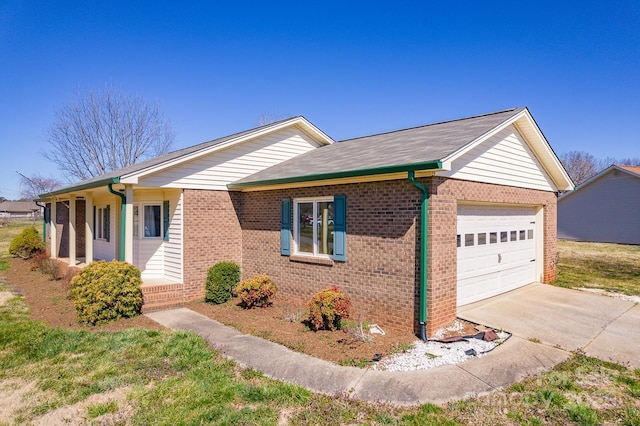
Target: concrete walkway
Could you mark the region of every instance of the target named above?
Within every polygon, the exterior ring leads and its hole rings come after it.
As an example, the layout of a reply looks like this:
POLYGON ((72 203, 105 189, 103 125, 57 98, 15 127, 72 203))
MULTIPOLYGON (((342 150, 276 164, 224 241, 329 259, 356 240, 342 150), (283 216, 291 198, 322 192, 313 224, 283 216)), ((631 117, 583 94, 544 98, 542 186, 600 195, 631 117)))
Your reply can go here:
POLYGON ((242 365, 259 370, 271 378, 298 384, 313 391, 326 394, 345 393, 357 399, 407 405, 419 404, 427 402, 437 403, 484 394, 509 385, 526 377, 549 369, 570 356, 570 351, 582 347, 588 355, 640 368, 640 355, 636 349, 640 331, 640 305, 629 301, 541 284, 534 284, 493 298, 460 308, 459 316, 470 321, 512 332, 513 336, 486 356, 472 359, 461 364, 408 372, 387 372, 345 367, 292 351, 284 347, 253 336, 243 334, 214 320, 185 308, 149 313, 148 317, 169 328, 194 331, 206 339, 211 346, 242 365))
POLYGON ((252 336, 243 334, 205 316, 185 308, 145 314, 150 318, 168 328, 193 331, 202 336, 213 347, 242 365, 262 371, 266 375, 272 378, 297 384, 318 393, 330 394, 345 393, 355 398, 372 402, 386 402, 403 405, 421 404, 426 402, 439 403, 486 393, 496 390, 529 376, 549 369, 570 356, 568 352, 554 347, 535 343, 515 335, 502 345, 498 346, 488 355, 481 358, 474 358, 461 364, 443 366, 431 369, 406 372, 394 372, 378 371, 339 366, 332 363, 292 351, 280 345, 252 336))
POLYGON ((640 368, 640 354, 638 342, 640 338, 640 305, 631 301, 543 284, 533 284, 511 292, 469 305, 460 308, 458 314, 462 318, 491 327, 502 328, 524 339, 537 339, 546 345, 560 347, 570 351, 582 348, 586 354, 603 360, 616 362, 634 368, 640 368))

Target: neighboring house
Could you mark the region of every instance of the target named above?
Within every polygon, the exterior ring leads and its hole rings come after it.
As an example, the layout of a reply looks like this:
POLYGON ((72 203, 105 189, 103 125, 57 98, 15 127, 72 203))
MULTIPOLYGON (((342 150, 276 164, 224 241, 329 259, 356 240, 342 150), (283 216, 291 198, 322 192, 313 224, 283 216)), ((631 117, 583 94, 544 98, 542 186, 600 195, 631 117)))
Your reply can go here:
POLYGON ((568 240, 630 244, 640 244, 640 167, 613 165, 576 188, 576 190, 559 198, 558 203, 558 238, 568 240))
POLYGON ((207 269, 218 261, 229 260, 240 263, 243 279, 264 272, 277 282, 280 300, 297 306, 327 285, 338 285, 353 299, 353 312, 384 327, 432 333, 456 318, 457 307, 534 282, 556 280, 556 195, 574 186, 526 107, 359 138, 337 143, 303 117, 292 118, 178 151, 43 195, 50 212, 49 238, 52 257, 66 257, 69 262, 121 258, 142 269, 145 310, 160 309, 203 297, 207 269))
POLYGON ((0 203, 0 218, 32 218, 39 217, 41 208, 32 201, 4 201, 0 203))

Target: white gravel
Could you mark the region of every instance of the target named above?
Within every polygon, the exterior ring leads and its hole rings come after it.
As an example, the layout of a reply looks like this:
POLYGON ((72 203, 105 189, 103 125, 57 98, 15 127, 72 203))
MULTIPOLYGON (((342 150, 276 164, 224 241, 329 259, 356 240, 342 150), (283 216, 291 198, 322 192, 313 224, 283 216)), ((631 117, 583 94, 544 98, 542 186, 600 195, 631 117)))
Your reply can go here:
POLYGON ((478 357, 484 356, 489 351, 509 338, 511 334, 504 332, 496 332, 499 339, 492 342, 487 342, 479 339, 471 338, 456 342, 448 343, 442 343, 434 341, 423 342, 418 340, 413 345, 412 349, 384 358, 380 361, 372 366, 372 369, 390 371, 408 371, 426 369, 432 368, 447 364, 457 364, 465 361, 475 356, 464 354, 468 349, 474 349, 478 357))

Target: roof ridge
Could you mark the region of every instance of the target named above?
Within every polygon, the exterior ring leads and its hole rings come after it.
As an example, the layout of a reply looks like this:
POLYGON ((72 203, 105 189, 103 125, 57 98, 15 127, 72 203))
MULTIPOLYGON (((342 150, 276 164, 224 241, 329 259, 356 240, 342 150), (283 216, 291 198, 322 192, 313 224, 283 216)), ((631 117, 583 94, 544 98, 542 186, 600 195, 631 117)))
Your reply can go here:
POLYGON ((389 131, 371 134, 352 138, 346 139, 339 141, 340 143, 345 142, 377 136, 412 130, 443 124, 450 123, 483 117, 504 113, 521 109, 522 110, 526 109, 526 107, 514 107, 498 111, 471 116, 448 120, 441 121, 427 124, 415 126, 389 131))

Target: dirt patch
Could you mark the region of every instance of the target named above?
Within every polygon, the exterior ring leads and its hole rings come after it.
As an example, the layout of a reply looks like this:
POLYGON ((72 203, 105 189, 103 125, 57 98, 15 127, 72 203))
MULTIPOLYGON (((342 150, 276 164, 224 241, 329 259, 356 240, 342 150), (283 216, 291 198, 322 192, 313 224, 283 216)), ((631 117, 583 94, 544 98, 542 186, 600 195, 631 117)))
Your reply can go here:
POLYGON ((0 306, 4 305, 7 301, 14 297, 14 294, 10 292, 0 292, 0 306))
POLYGON ((21 294, 25 302, 30 308, 30 315, 33 319, 45 322, 48 326, 74 330, 81 329, 115 331, 133 328, 158 329, 164 329, 159 324, 142 315, 133 318, 123 319, 105 325, 93 327, 81 326, 77 321, 75 308, 68 298, 68 280, 52 281, 49 276, 31 270, 32 262, 17 258, 9 258, 10 268, 0 274, 0 275, 15 292, 21 294))

